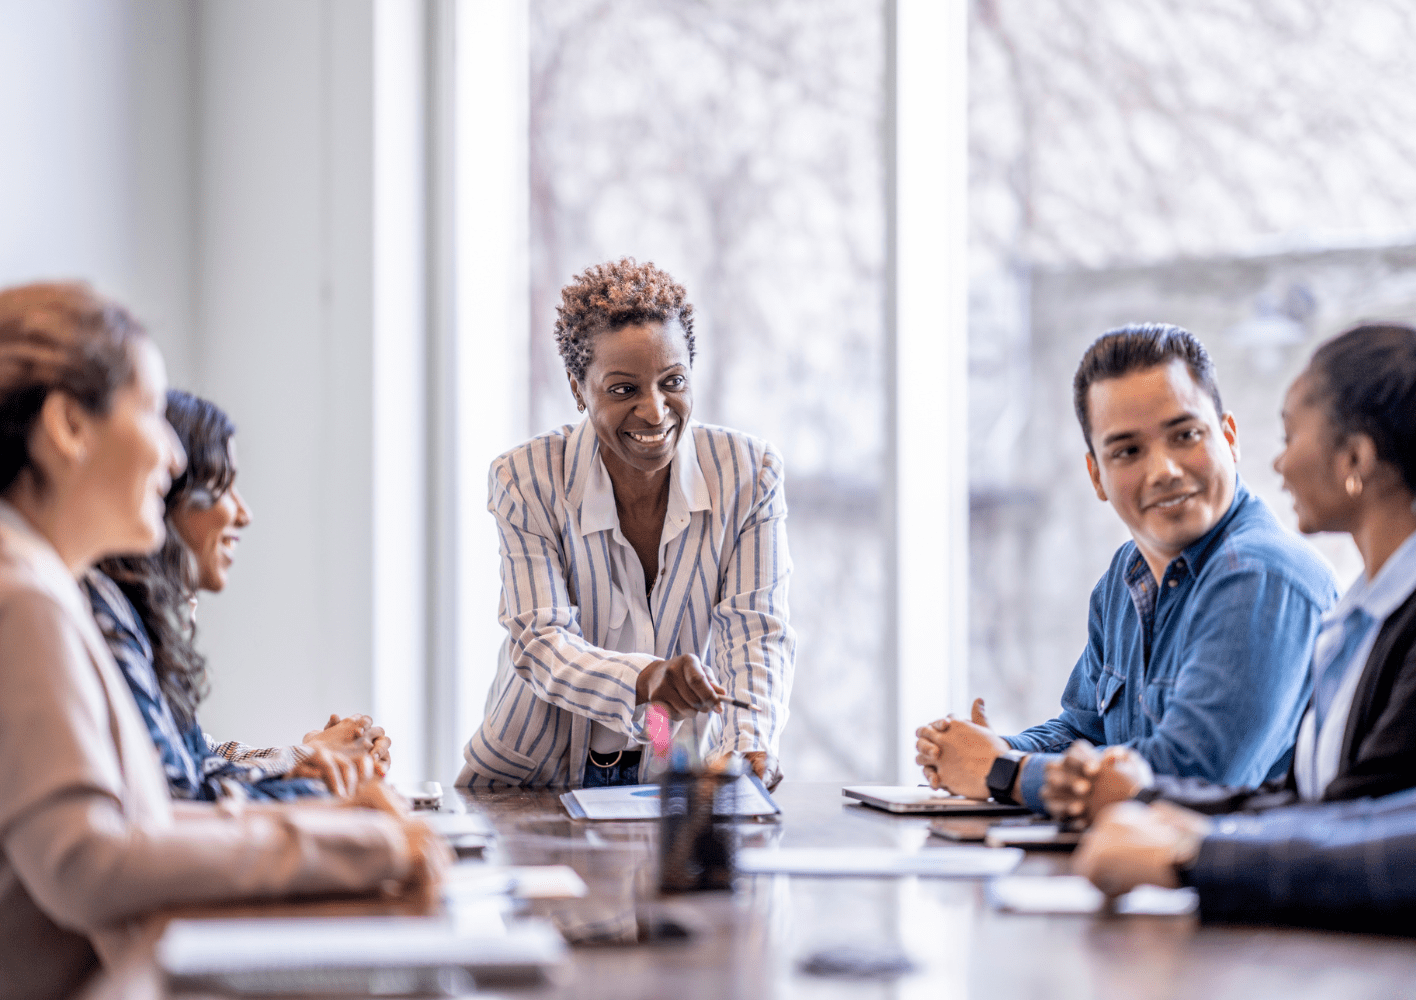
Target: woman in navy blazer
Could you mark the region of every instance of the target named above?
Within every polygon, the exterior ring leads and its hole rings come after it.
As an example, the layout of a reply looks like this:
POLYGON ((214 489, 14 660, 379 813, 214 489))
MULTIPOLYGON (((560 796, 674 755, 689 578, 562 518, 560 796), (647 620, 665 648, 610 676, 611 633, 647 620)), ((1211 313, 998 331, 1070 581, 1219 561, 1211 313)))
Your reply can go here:
POLYGON ((683 288, 659 268, 627 258, 589 268, 563 290, 555 332, 572 393, 586 418, 531 440, 494 460, 489 475, 489 504, 500 534, 502 595, 498 617, 507 631, 483 723, 465 746, 461 783, 477 788, 630 785, 658 776, 672 740, 703 759, 742 753, 770 787, 781 779, 777 753, 792 681, 796 645, 786 606, 790 573, 782 460, 772 446, 740 432, 692 422, 693 311, 683 288))

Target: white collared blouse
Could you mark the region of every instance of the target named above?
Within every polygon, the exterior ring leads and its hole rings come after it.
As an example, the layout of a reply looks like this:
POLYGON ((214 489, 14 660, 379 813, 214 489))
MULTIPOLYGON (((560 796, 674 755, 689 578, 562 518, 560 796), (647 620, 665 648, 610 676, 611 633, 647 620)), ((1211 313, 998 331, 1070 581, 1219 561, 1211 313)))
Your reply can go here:
POLYGON ((1314 700, 1301 721, 1295 749, 1294 769, 1297 788, 1303 801, 1319 801, 1340 770, 1348 720, 1357 689, 1383 624, 1416 591, 1416 534, 1411 535, 1391 554, 1372 581, 1363 573, 1335 605, 1322 615, 1322 627, 1315 643, 1312 664, 1314 700), (1338 682, 1320 727, 1316 705, 1323 696, 1321 689, 1330 670, 1338 682), (1338 663, 1349 628, 1357 627, 1358 634, 1351 636, 1345 660, 1338 663))
MULTIPOLYGON (((692 422, 681 439, 672 465, 669 502, 660 549, 660 572, 648 597, 653 629, 640 644, 653 647, 627 653, 606 648, 625 625, 625 584, 614 554, 623 539, 594 429, 587 420, 543 434, 494 460, 489 473, 489 509, 496 518, 500 537, 502 595, 498 616, 507 633, 482 725, 466 745, 460 784, 478 788, 581 786, 593 720, 637 743, 648 742, 642 711, 635 712, 638 672, 657 660, 687 653, 697 654, 731 696, 757 701, 760 713, 725 705, 723 714, 705 713, 685 721, 705 758, 732 752, 777 751, 788 712, 796 643, 789 621, 787 593, 791 569, 785 526, 787 513, 781 456, 768 444, 741 432, 692 422)), ((651 754, 641 763, 641 781, 651 777, 651 754)))

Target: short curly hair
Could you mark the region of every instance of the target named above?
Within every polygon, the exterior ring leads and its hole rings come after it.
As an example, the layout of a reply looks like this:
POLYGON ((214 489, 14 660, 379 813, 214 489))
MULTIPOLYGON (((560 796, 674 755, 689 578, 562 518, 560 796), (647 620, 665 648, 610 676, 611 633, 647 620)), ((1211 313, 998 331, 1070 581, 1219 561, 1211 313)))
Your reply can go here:
POLYGON ((650 262, 641 265, 631 256, 591 266, 563 288, 554 333, 567 373, 577 380, 583 379, 592 358, 591 341, 597 333, 636 323, 678 321, 684 332, 691 366, 695 356, 695 339, 693 327, 693 306, 686 301, 686 290, 667 273, 650 262))

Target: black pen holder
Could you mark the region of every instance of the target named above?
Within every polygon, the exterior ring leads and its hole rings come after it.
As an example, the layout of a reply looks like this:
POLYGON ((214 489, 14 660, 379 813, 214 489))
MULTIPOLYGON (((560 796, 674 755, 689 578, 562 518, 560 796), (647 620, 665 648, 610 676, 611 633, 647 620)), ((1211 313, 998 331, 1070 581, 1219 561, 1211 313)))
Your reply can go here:
MULTIPOLYGON (((715 803, 737 778, 737 774, 672 771, 665 775, 661 787, 661 811, 659 847, 659 887, 664 894, 731 889, 735 863, 736 843, 730 825, 714 823, 715 803)), ((731 816, 736 810, 720 802, 718 812, 731 816)))

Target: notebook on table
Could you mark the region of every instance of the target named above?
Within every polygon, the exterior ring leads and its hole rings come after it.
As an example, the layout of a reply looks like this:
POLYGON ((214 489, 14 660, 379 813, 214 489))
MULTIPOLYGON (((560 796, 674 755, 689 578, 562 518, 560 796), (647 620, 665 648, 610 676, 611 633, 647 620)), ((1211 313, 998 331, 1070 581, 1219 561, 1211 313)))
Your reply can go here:
MULTIPOLYGON (((654 784, 574 789, 561 795, 560 799, 568 814, 574 819, 613 820, 659 819, 660 815, 660 786, 654 784)), ((733 782, 719 789, 715 796, 714 815, 719 818, 746 817, 766 818, 780 815, 780 809, 758 777, 751 772, 740 776, 733 782)))
POLYGON ((842 787, 842 795, 878 809, 899 814, 1008 815, 1019 815, 1031 812, 1026 806, 1000 804, 991 800, 982 800, 953 795, 923 786, 857 785, 842 787))
POLYGON ((302 918, 177 919, 170 922, 156 948, 157 963, 174 985, 244 996, 299 993, 318 995, 373 996, 456 995, 465 992, 473 981, 534 980, 565 959, 565 940, 548 924, 533 921, 519 922, 493 933, 469 934, 452 921, 435 917, 371 917, 302 918))

